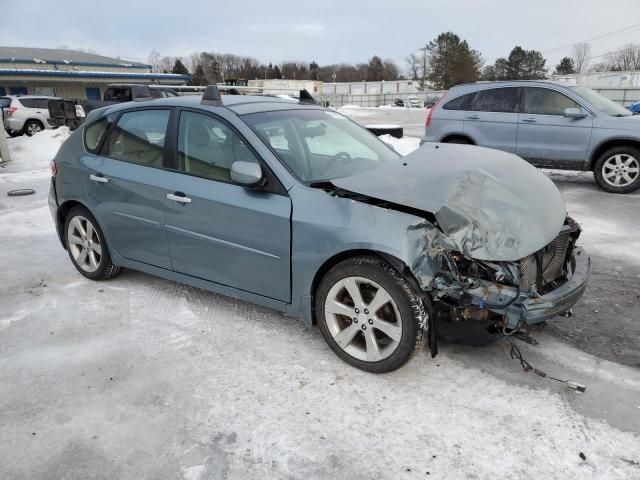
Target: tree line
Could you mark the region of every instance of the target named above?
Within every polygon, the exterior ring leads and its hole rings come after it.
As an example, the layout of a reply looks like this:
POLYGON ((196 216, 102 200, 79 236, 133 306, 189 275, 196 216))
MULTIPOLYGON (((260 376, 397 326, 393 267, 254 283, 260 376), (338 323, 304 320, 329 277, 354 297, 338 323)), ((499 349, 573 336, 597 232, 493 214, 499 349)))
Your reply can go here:
POLYGON ((287 61, 280 64, 264 63, 252 57, 225 53, 207 52, 201 52, 195 53, 186 58, 163 56, 155 51, 150 54, 148 61, 154 72, 185 74, 191 74, 191 85, 204 85, 230 81, 240 79, 244 80, 255 79, 280 79, 319 80, 325 82, 343 82, 397 80, 402 77, 398 67, 392 60, 382 58, 375 55, 365 63, 350 64, 346 63, 321 65, 314 61, 308 63, 299 61, 287 61))
POLYGON ((627 44, 618 50, 602 55, 592 56, 590 45, 586 42, 574 44, 571 55, 565 57, 554 67, 549 67, 541 51, 514 46, 507 56, 496 59, 492 64, 486 64, 480 52, 472 48, 467 41, 452 32, 444 32, 421 48, 407 56, 405 73, 401 71, 394 61, 375 55, 366 62, 352 64, 346 63, 320 65, 316 62, 288 61, 279 64, 262 62, 255 58, 226 53, 208 52, 197 52, 186 58, 162 56, 154 50, 148 60, 154 72, 190 74, 192 85, 204 85, 235 80, 272 79, 318 80, 328 82, 382 81, 410 79, 418 82, 421 89, 447 89, 456 84, 474 82, 480 80, 534 80, 548 78, 550 72, 560 75, 593 71, 616 71, 640 69, 640 44, 627 44))

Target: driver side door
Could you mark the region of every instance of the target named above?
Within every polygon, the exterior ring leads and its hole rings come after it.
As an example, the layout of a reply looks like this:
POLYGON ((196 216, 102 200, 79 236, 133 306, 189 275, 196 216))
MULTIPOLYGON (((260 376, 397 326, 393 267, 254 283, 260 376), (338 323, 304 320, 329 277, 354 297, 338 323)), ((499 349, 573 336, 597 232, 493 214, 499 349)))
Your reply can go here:
POLYGON ((173 269, 177 272, 255 294, 286 302, 290 301, 290 231, 291 201, 285 190, 278 183, 245 139, 230 125, 217 116, 183 109, 173 130, 177 132, 177 139, 173 140, 173 153, 175 172, 172 187, 164 199, 167 209, 165 226, 173 269), (234 183, 229 175, 233 161, 245 161, 259 163, 268 182, 263 188, 250 188, 234 183))

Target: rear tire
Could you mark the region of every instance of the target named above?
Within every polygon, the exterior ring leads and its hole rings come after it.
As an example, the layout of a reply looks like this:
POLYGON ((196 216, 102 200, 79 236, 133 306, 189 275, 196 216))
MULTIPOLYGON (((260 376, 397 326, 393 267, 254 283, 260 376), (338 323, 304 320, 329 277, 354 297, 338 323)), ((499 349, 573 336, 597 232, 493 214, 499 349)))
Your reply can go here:
POLYGON ((25 124, 23 128, 23 133, 30 137, 44 130, 44 127, 41 122, 40 122, 36 120, 28 120, 25 124))
POLYGON ((122 268, 113 264, 110 255, 104 236, 97 222, 91 213, 85 207, 77 206, 71 209, 67 215, 64 226, 65 238, 65 243, 70 259, 79 272, 88 279, 99 281, 114 277, 121 272, 122 268))
POLYGON ((344 260, 329 270, 319 284, 315 298, 315 316, 322 334, 330 348, 346 363, 362 370, 374 373, 387 373, 403 367, 426 342, 427 336, 428 315, 423 302, 403 276, 387 262, 375 256, 359 256, 344 260))
POLYGON ((640 150, 630 146, 621 146, 609 149, 602 154, 596 161, 594 167, 594 177, 599 187, 608 192, 613 193, 626 194, 640 189, 640 150))

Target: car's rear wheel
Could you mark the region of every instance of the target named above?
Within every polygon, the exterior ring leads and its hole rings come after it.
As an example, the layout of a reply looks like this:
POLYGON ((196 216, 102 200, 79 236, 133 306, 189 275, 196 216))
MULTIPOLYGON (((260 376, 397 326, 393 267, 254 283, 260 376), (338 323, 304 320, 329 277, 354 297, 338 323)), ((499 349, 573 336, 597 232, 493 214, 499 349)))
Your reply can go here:
POLYGON ((120 272, 121 268, 113 264, 110 255, 104 236, 96 220, 86 208, 78 206, 71 209, 65 220, 65 240, 68 252, 72 262, 78 271, 84 276, 92 280, 105 280, 113 277, 120 272))
POLYGON ((44 129, 43 125, 38 121, 34 120, 30 120, 25 123, 24 128, 24 133, 28 136, 32 136, 40 132, 44 129))
POLYGON ((629 146, 613 147, 602 154, 594 166, 594 176, 597 183, 603 190, 613 193, 630 193, 640 188, 640 150, 629 146))
POLYGON ((316 318, 323 336, 330 347, 340 358, 356 368, 375 373, 386 373, 400 368, 419 350, 426 340, 427 328, 427 315, 424 302, 414 291, 407 280, 390 264, 374 256, 359 256, 342 261, 328 271, 320 283, 316 294, 315 305, 316 318))

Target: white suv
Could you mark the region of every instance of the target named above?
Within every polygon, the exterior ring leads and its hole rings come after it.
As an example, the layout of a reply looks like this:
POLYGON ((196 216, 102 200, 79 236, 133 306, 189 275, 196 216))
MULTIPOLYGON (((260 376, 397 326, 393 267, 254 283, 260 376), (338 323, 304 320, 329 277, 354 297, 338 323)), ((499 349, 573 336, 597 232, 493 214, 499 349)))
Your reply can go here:
POLYGON ((13 136, 24 134, 31 136, 43 130, 52 128, 46 120, 49 116, 48 105, 48 101, 58 97, 36 96, 28 96, 9 96, 11 102, 10 106, 4 109, 4 125, 9 134, 13 136))

